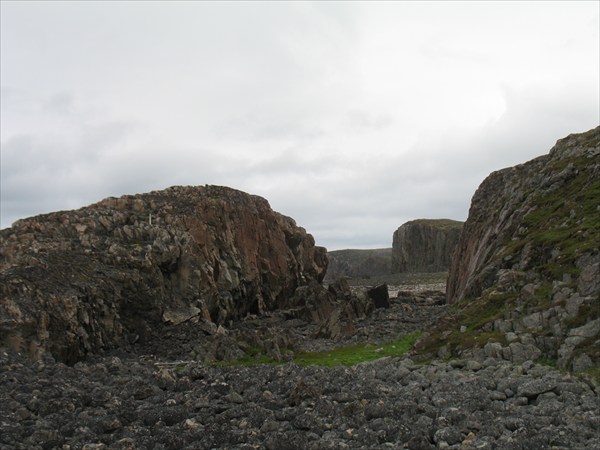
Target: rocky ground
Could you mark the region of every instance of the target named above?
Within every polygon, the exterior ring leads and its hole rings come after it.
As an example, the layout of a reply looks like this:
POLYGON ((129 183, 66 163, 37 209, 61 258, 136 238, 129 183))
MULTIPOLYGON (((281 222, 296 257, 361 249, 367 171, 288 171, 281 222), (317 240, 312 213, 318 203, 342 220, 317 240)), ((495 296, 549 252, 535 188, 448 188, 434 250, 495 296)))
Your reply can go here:
MULTIPOLYGON (((350 367, 301 367, 292 360, 277 365, 227 366, 179 359, 189 354, 176 348, 177 336, 171 336, 172 358, 168 360, 166 350, 150 358, 134 352, 135 345, 111 356, 93 357, 69 367, 48 357, 36 362, 18 355, 0 353, 0 449, 351 449, 435 449, 583 449, 600 448, 599 388, 593 383, 530 361, 516 364, 499 359, 435 361, 423 365, 406 358, 386 358, 350 367)), ((447 307, 439 305, 439 292, 412 289, 391 300, 391 308, 381 308, 356 324, 356 334, 340 342, 312 338, 312 325, 292 320, 288 329, 282 317, 251 318, 239 324, 240 329, 281 328, 282 333, 294 329, 297 349, 325 349, 354 341, 385 342, 412 331, 422 329, 444 313, 447 307)), ((234 328, 221 331, 221 337, 235 338, 241 331, 234 328)))

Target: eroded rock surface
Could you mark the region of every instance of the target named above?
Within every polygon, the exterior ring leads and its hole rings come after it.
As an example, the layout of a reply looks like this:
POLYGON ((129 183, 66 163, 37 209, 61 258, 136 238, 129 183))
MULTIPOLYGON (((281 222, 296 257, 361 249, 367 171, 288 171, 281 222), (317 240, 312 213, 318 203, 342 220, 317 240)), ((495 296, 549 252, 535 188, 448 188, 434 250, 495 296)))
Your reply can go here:
POLYGON ((447 296, 449 303, 459 303, 454 316, 450 318, 431 335, 444 336, 443 350, 457 356, 482 352, 516 361, 545 358, 556 361, 561 368, 583 370, 592 369, 600 364, 600 263, 600 127, 584 133, 571 135, 558 141, 548 154, 523 164, 492 173, 476 191, 449 273, 447 296))
POLYGON ((88 353, 147 339, 167 324, 176 325, 192 320, 223 325, 251 314, 260 314, 286 306, 299 287, 322 282, 327 266, 326 249, 316 246, 313 237, 291 219, 273 211, 265 199, 224 187, 206 186, 202 187, 175 187, 158 192, 107 199, 86 208, 43 215, 18 221, 10 228, 0 231, 0 345, 38 357, 48 350, 60 361, 75 362, 88 353))

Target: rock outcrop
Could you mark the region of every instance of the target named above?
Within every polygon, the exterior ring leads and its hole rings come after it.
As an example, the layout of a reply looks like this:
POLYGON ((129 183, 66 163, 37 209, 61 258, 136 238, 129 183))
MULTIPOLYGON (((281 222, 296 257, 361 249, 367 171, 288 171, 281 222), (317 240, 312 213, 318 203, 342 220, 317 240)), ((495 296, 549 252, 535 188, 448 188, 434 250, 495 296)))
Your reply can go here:
POLYGON ((57 360, 74 363, 89 352, 95 352, 151 336, 165 324, 180 324, 191 320, 225 324, 251 314, 258 314, 284 307, 299 287, 323 281, 327 265, 326 249, 316 246, 313 237, 291 219, 273 211, 265 199, 225 187, 207 186, 203 187, 175 187, 147 194, 110 198, 80 210, 52 213, 18 221, 11 227, 0 232, 0 346, 38 357, 49 350, 57 360))
POLYGON ((383 249, 349 249, 333 251, 328 252, 329 265, 327 271, 326 279, 330 280, 334 280, 340 277, 359 278, 368 278, 389 275, 391 272, 391 262, 392 248, 385 248, 383 249))
POLYGON ((393 235, 392 268, 392 273, 417 272, 443 272, 448 271, 452 254, 459 240, 463 222, 446 219, 420 219, 405 223, 396 230, 393 235))
POLYGON ((600 364, 600 142, 600 127, 584 133, 572 135, 558 141, 549 154, 520 165, 492 173, 481 185, 474 195, 468 217, 450 269, 447 291, 448 303, 457 303, 456 314, 431 332, 431 340, 437 340, 445 354, 464 355, 483 352, 484 356, 496 356, 515 361, 542 359, 554 361, 562 368, 577 370, 589 369, 600 364))

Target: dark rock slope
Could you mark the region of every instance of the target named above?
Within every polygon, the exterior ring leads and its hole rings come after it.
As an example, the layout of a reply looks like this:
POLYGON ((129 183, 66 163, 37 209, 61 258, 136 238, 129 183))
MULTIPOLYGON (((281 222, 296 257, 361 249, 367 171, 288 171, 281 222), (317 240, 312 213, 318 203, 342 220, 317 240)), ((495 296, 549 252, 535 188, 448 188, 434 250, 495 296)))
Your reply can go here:
POLYGON ((458 242, 463 224, 462 222, 446 219, 420 219, 405 223, 394 232, 393 238, 392 261, 392 271, 396 273, 413 272, 443 272, 448 271, 452 254, 458 242))
POLYGON ((449 303, 455 303, 456 315, 431 334, 438 337, 439 350, 444 354, 463 354, 467 350, 492 354, 516 361, 529 359, 544 358, 557 362, 560 367, 578 371, 596 368, 600 360, 600 127, 584 133, 572 135, 558 141, 549 154, 520 165, 492 173, 481 185, 473 197, 469 215, 450 269, 447 296, 449 303))
POLYGON ((86 354, 150 337, 165 324, 171 325, 199 319, 216 324, 224 324, 250 314, 259 314, 285 306, 298 287, 322 282, 327 264, 326 249, 316 246, 313 237, 291 219, 273 211, 265 199, 225 187, 207 186, 203 187, 175 187, 158 192, 107 199, 79 210, 52 213, 18 221, 11 227, 0 232, 0 346, 38 357, 49 350, 57 360, 73 363, 86 354))

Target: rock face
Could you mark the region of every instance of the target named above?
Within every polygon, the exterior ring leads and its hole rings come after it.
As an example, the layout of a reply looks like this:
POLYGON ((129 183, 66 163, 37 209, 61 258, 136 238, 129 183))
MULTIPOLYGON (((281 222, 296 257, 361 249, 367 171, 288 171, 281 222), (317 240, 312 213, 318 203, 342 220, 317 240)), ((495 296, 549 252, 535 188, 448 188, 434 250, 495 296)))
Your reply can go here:
POLYGON ((392 248, 384 249, 351 249, 332 251, 328 252, 329 265, 328 266, 326 279, 334 280, 340 277, 361 278, 367 278, 387 275, 391 273, 391 262, 392 248))
POLYGON ((600 127, 584 133, 572 135, 558 141, 549 154, 520 165, 492 173, 480 186, 473 197, 468 219, 453 259, 448 279, 447 298, 449 303, 459 303, 456 314, 435 332, 443 336, 451 353, 484 352, 486 356, 496 355, 515 361, 544 358, 556 361, 560 368, 585 370, 599 364, 600 295, 600 127))
POLYGON ((443 272, 448 271, 452 254, 458 242, 463 224, 462 222, 446 219, 421 219, 408 222, 399 227, 394 233, 393 238, 392 261, 392 273, 415 272, 443 272))
POLYGON ((113 347, 127 341, 143 340, 163 325, 183 323, 192 319, 224 324, 250 314, 259 314, 285 306, 298 287, 323 281, 327 265, 326 249, 316 246, 313 237, 291 219, 273 211, 265 199, 224 187, 207 186, 203 187, 174 187, 159 192, 108 199, 79 210, 53 213, 18 221, 11 227, 0 232, 0 346, 38 356, 49 350, 57 360, 75 362, 87 353, 113 347))

